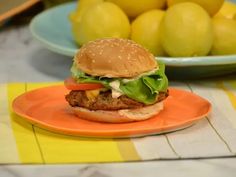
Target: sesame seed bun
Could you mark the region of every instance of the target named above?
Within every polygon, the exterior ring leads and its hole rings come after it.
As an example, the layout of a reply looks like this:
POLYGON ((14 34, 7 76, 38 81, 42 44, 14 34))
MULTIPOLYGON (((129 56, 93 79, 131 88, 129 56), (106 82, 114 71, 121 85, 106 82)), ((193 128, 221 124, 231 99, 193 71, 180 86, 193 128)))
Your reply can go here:
POLYGON ((140 45, 132 41, 127 39, 113 38, 108 38, 104 39, 99 39, 88 43, 83 46, 75 56, 74 58, 77 68, 90 75, 95 76, 114 77, 112 78, 119 77, 125 77, 129 78, 137 76, 141 74, 152 70, 158 67, 158 65, 153 55, 140 45))
POLYGON ((93 121, 99 122, 116 123, 122 123, 129 122, 140 121, 144 120, 149 119, 158 114, 163 108, 163 102, 158 102, 158 103, 148 106, 143 107, 138 109, 125 109, 116 111, 112 111, 98 110, 95 111, 80 107, 73 107, 74 112, 79 118, 88 120, 93 121))

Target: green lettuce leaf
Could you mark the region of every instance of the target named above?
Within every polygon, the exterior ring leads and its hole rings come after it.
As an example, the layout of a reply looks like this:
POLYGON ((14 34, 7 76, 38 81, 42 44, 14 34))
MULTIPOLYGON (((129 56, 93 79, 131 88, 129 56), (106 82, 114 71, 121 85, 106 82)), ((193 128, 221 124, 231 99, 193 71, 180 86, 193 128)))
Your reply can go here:
POLYGON ((160 63, 159 64, 159 70, 158 70, 154 73, 150 75, 144 76, 136 80, 135 80, 125 83, 121 81, 120 88, 124 93, 124 94, 133 99, 148 105, 148 104, 152 104, 156 102, 157 97, 159 93, 160 92, 164 92, 167 90, 168 84, 168 80, 166 76, 165 75, 165 70, 164 72, 165 67, 164 64, 160 63))
POLYGON ((79 83, 99 83, 104 85, 104 87, 109 88, 110 88, 109 83, 115 79, 111 78, 101 77, 96 77, 88 75, 76 68, 75 64, 73 64, 71 69, 72 77, 79 83))
POLYGON ((120 87, 124 94, 133 99, 146 104, 151 104, 155 102, 156 100, 157 93, 152 93, 152 92, 146 84, 144 83, 142 78, 135 80, 130 82, 124 83, 121 82, 120 87))
POLYGON ((127 79, 126 81, 122 79, 113 78, 99 77, 90 76, 79 70, 73 65, 71 69, 72 75, 72 77, 76 79, 77 82, 82 83, 100 83, 104 85, 104 87, 111 89, 111 87, 109 83, 116 80, 119 80, 120 84, 119 88, 125 95, 133 99, 148 105, 151 104, 155 103, 159 92, 164 92, 167 90, 168 86, 168 80, 165 74, 165 66, 164 64, 159 62, 159 68, 156 72, 149 75, 144 75, 135 79, 133 79, 127 82, 127 79))

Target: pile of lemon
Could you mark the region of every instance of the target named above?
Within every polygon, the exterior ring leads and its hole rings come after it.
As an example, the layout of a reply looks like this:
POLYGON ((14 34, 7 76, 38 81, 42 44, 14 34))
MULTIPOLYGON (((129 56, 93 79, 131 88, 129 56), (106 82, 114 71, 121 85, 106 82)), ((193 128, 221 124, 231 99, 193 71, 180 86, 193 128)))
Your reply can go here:
POLYGON ((109 37, 128 38, 133 40, 142 45, 157 56, 184 57, 216 55, 225 55, 236 54, 236 5, 231 2, 220 0, 79 0, 75 11, 71 12, 69 17, 71 23, 73 35, 75 40, 78 45, 82 45, 92 40, 109 37))

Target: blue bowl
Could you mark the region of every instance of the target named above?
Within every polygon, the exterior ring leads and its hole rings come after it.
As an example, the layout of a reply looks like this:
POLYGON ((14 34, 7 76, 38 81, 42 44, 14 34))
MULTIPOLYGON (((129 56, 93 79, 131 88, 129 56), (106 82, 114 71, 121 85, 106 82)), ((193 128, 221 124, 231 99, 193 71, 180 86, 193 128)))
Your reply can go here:
MULTIPOLYGON (((72 58, 79 49, 74 40, 72 35, 70 23, 68 17, 69 13, 76 8, 76 1, 71 3, 67 3, 47 10, 38 15, 31 21, 30 26, 30 30, 35 38, 40 41, 43 45, 54 52, 68 56, 72 58)), ((194 57, 177 58, 169 57, 157 57, 157 60, 164 62, 166 65, 166 73, 170 79, 197 79, 201 78, 217 76, 231 73, 236 72, 236 55, 229 55, 227 56, 216 56, 194 57)))

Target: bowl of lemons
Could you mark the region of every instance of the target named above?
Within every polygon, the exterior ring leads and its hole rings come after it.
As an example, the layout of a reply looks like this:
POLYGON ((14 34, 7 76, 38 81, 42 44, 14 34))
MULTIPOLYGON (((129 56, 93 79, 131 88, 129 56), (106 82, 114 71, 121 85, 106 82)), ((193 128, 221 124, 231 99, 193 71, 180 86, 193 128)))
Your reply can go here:
POLYGON ((217 0, 157 0, 128 0, 79 0, 79 1, 64 4, 47 10, 36 16, 31 22, 30 29, 34 37, 50 50, 68 56, 73 57, 82 45, 92 40, 111 37, 131 39, 143 46, 155 55, 158 61, 163 61, 166 65, 166 71, 169 78, 176 79, 196 79, 222 75, 236 72, 236 5, 233 1, 217 0))

